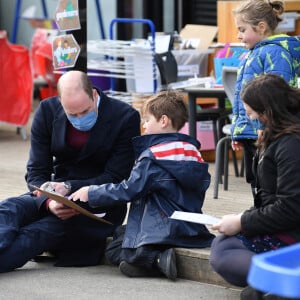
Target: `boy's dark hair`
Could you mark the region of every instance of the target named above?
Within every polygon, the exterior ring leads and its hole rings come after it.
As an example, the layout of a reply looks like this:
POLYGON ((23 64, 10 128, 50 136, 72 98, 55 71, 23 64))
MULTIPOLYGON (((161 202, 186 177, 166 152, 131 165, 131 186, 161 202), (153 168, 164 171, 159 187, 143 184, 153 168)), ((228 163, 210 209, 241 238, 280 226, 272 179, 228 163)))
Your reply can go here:
POLYGON ((179 131, 184 125, 188 120, 188 111, 186 103, 185 103, 183 94, 181 92, 173 90, 164 91, 157 93, 159 94, 154 95, 147 99, 144 105, 142 110, 142 114, 149 113, 155 117, 157 121, 164 115, 165 115, 171 120, 173 128, 179 131))

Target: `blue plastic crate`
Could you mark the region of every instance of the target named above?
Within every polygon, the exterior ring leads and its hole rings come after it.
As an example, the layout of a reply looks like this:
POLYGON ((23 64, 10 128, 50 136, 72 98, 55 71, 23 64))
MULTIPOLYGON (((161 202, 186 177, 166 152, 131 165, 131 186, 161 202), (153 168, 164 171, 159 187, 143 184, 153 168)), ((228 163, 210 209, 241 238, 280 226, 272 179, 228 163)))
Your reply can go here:
POLYGON ((300 299, 300 243, 282 248, 281 249, 260 254, 253 256, 248 278, 249 285, 258 290, 278 296, 291 298, 300 299))

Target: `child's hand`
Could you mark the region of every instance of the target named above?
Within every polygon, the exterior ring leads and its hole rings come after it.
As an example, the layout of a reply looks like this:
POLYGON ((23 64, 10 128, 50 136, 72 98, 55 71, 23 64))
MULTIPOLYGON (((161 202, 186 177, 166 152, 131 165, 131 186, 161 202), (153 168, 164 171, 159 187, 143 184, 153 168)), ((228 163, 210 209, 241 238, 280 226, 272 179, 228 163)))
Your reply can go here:
POLYGON ((67 198, 70 200, 76 201, 78 200, 82 202, 88 202, 88 190, 89 188, 90 187, 86 186, 81 188, 80 189, 73 193, 67 198))
POLYGON ((228 236, 231 236, 236 234, 240 232, 241 230, 241 214, 236 215, 234 214, 229 214, 231 215, 227 215, 223 216, 221 220, 217 223, 212 226, 212 229, 215 230, 219 231, 219 232, 224 234, 228 236))
POLYGON ((243 144, 237 141, 232 141, 231 145, 233 150, 236 151, 242 150, 243 148, 243 144))

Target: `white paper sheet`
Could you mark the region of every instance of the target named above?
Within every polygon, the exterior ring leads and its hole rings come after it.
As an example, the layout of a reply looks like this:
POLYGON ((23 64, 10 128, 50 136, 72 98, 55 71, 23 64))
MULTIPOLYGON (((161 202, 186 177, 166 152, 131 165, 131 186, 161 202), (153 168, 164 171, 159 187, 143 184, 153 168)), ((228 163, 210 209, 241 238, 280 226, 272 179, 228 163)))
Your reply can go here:
POLYGON ((220 221, 220 219, 209 215, 197 213, 193 213, 177 211, 173 211, 175 212, 169 217, 173 219, 185 221, 197 223, 208 225, 212 225, 215 224, 220 221))

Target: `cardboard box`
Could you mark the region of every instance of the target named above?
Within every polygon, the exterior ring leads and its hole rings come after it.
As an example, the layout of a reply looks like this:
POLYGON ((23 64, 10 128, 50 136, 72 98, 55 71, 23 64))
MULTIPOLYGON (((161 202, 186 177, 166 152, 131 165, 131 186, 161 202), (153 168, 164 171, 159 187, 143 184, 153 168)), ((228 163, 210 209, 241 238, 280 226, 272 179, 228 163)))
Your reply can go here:
POLYGON ((218 27, 214 26, 201 25, 187 24, 180 32, 179 34, 182 39, 186 40, 190 40, 191 41, 190 45, 195 46, 194 48, 200 50, 207 50, 216 36, 216 35, 218 31, 218 27))

